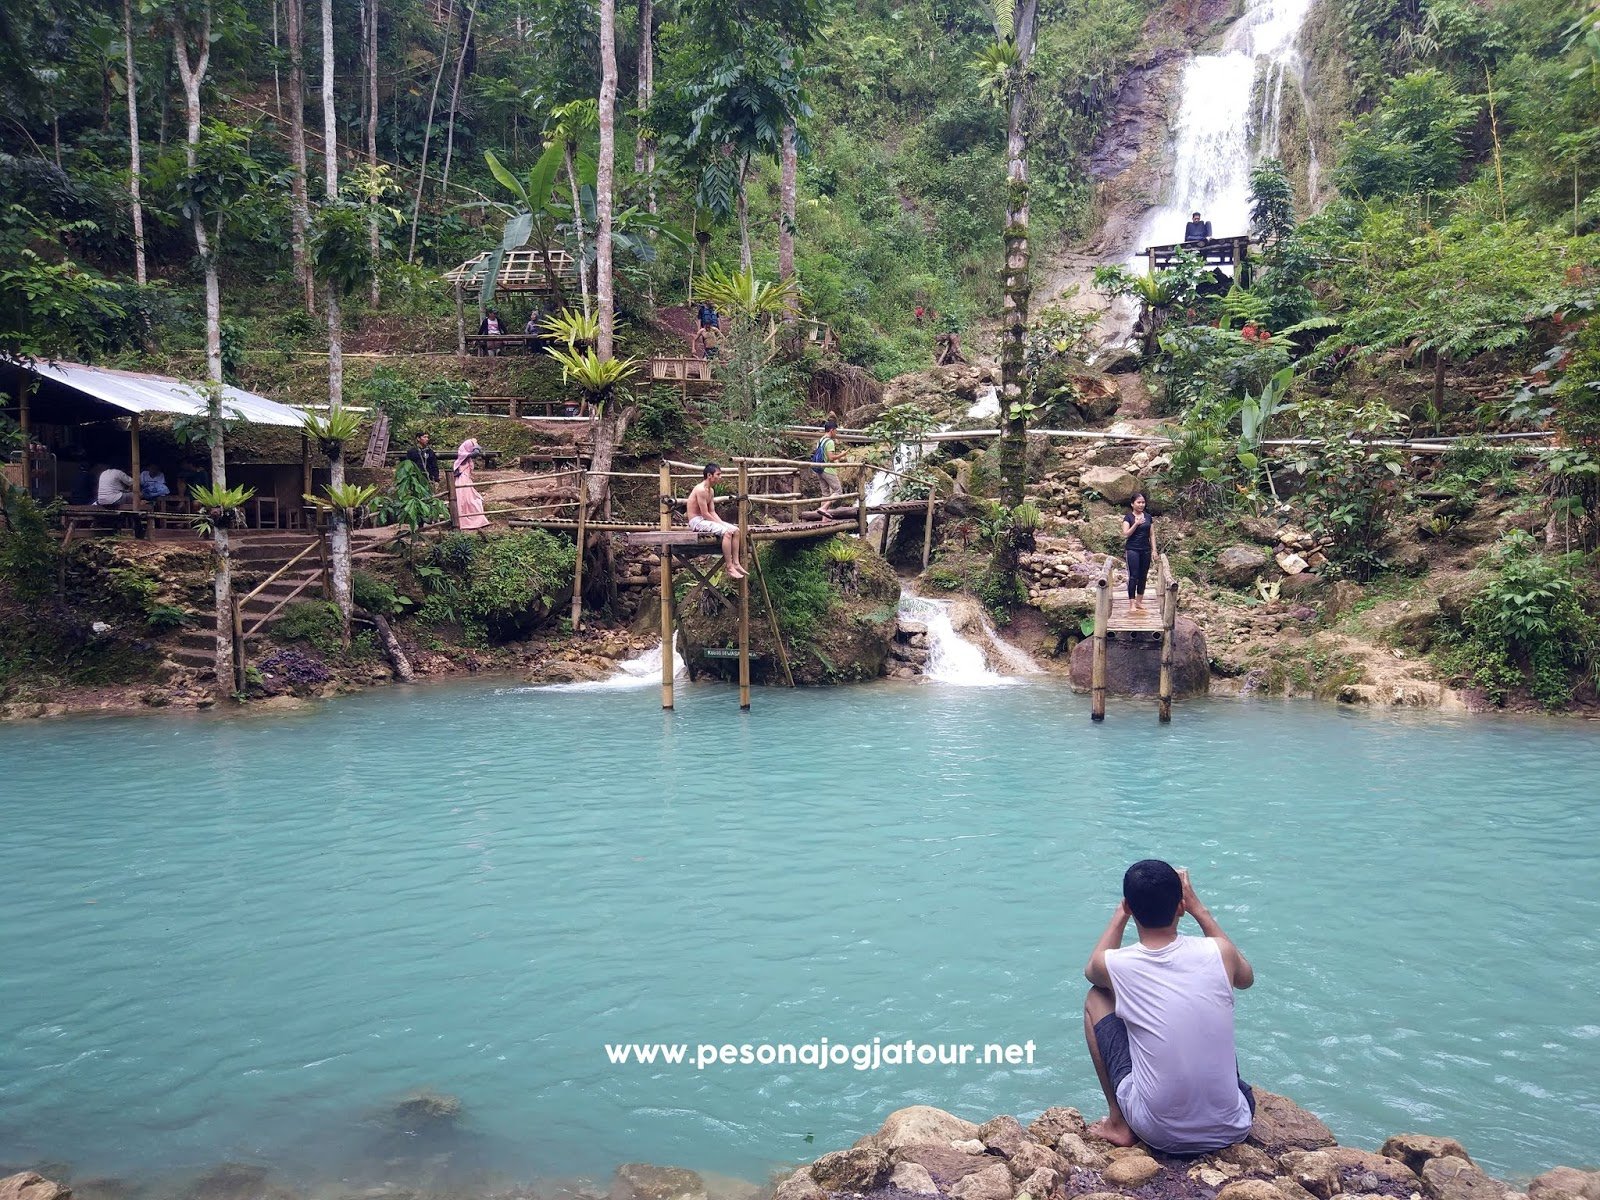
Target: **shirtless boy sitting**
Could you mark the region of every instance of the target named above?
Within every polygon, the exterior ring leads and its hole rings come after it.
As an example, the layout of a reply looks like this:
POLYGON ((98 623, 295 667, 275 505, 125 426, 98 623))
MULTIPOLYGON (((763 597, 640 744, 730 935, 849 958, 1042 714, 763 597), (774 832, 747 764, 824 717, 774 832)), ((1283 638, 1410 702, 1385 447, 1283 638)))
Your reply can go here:
POLYGON ((709 463, 704 468, 704 479, 691 490, 687 502, 688 526, 693 532, 720 535, 726 572, 731 579, 743 579, 747 573, 742 566, 742 548, 740 544, 738 526, 719 520, 715 510, 715 488, 721 476, 721 469, 717 464, 709 463))

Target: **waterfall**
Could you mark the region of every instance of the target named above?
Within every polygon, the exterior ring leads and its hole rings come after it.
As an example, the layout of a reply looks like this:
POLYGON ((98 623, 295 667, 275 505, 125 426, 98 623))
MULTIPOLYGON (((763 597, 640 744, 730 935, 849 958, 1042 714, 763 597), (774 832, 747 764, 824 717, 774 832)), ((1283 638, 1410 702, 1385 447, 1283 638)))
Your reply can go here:
MULTIPOLYGON (((955 628, 951 616, 952 602, 947 600, 936 600, 904 592, 899 603, 900 614, 926 625, 929 655, 923 671, 924 677, 941 683, 963 687, 989 687, 1014 685, 1021 681, 1013 676, 1002 675, 991 668, 983 648, 960 634, 955 628)), ((986 634, 1008 664, 1021 673, 1036 673, 1038 669, 1021 650, 1004 642, 986 625, 986 634)))
MULTIPOLYGON (((637 689, 661 684, 662 654, 661 642, 657 642, 653 647, 633 657, 617 662, 615 673, 605 679, 560 684, 544 685, 542 690, 555 690, 573 692, 587 692, 637 689)), ((679 643, 675 640, 674 678, 686 676, 687 670, 679 643)))
MULTIPOLYGON (((1194 57, 1184 71, 1179 109, 1174 125, 1174 176, 1162 202, 1147 213, 1135 251, 1147 245, 1179 242, 1189 214, 1197 209, 1211 222, 1216 237, 1244 234, 1249 228, 1249 173, 1256 160, 1279 153, 1283 87, 1291 80, 1304 101, 1302 60, 1297 48, 1298 36, 1313 0, 1251 0, 1247 9, 1229 30, 1219 53, 1194 57), (1261 101, 1255 103, 1259 79, 1261 101)), ((1313 151, 1310 164, 1311 188, 1315 194, 1317 166, 1313 151)))

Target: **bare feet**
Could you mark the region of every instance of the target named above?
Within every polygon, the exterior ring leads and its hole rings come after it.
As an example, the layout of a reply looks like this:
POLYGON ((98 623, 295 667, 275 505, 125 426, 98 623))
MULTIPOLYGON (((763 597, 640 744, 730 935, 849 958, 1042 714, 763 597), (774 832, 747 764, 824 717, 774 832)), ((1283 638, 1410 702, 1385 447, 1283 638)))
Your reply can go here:
POLYGON ((1137 1139, 1130 1127, 1121 1119, 1111 1115, 1088 1126, 1087 1131, 1089 1136, 1099 1138, 1118 1146, 1125 1147, 1134 1145, 1137 1139))
POLYGON ((747 572, 738 566, 734 565, 730 565, 727 569, 728 576, 733 579, 741 579, 747 577, 747 572))

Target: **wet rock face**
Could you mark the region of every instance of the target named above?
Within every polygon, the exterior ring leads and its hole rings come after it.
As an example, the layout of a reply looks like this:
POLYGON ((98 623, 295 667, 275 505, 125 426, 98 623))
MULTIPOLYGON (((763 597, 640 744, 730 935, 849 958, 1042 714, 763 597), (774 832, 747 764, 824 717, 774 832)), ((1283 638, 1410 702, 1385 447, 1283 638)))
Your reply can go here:
POLYGON ((609 1193, 609 1200, 706 1200, 706 1187, 699 1173, 683 1168, 654 1166, 650 1164, 634 1163, 620 1165, 616 1170, 609 1193))
POLYGON ((887 1180, 891 1172, 890 1158, 883 1150, 870 1146, 859 1146, 825 1155, 812 1164, 810 1171, 812 1179, 825 1191, 861 1194, 871 1191, 887 1180))
MULTIPOLYGON (((1156 696, 1159 691, 1160 663, 1160 642, 1154 635, 1144 635, 1136 639, 1126 634, 1106 639, 1106 686, 1109 694, 1121 696, 1156 696)), ((1175 620, 1172 665, 1173 692, 1175 696, 1204 695, 1210 687, 1209 655, 1204 634, 1195 622, 1181 615, 1175 620)), ((1086 690, 1092 686, 1093 639, 1086 638, 1074 647, 1071 657, 1071 678, 1075 688, 1086 690)), ((1332 1143, 1330 1136, 1323 1145, 1332 1143)))
POLYGON ((70 1200, 72 1194, 71 1189, 61 1184, 46 1179, 37 1173, 29 1171, 16 1174, 0 1180, 0 1200, 70 1200))

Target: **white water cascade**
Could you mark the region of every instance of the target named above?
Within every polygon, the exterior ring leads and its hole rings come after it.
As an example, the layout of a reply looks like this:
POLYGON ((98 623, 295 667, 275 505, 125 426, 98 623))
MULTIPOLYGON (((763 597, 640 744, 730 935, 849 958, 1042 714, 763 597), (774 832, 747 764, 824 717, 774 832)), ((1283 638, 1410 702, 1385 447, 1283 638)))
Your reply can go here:
POLYGON ((904 591, 899 603, 900 614, 926 625, 929 656, 923 672, 925 678, 949 685, 964 687, 1012 686, 1021 682, 1017 675, 1039 673, 1040 669, 1022 650, 1004 641, 983 617, 984 634, 991 647, 991 653, 1016 674, 1006 675, 994 670, 983 648, 957 632, 951 618, 952 602, 921 597, 904 591))
MULTIPOLYGON (((615 673, 603 679, 560 684, 544 685, 546 689, 573 692, 588 692, 638 689, 661 684, 662 646, 658 641, 653 647, 635 656, 618 662, 615 673)), ((674 678, 686 677, 687 671, 679 643, 675 640, 674 678)))
MULTIPOLYGON (((1185 68, 1179 110, 1174 126, 1174 174, 1161 204, 1147 212, 1136 248, 1180 241, 1190 212, 1198 210, 1211 222, 1217 238, 1249 231, 1249 172, 1258 159, 1279 154, 1283 88, 1289 83, 1307 103, 1298 37, 1313 0, 1250 0, 1247 9, 1226 34, 1221 53, 1195 56, 1185 68)), ((1316 194, 1318 166, 1313 146, 1309 163, 1310 191, 1316 194)))

